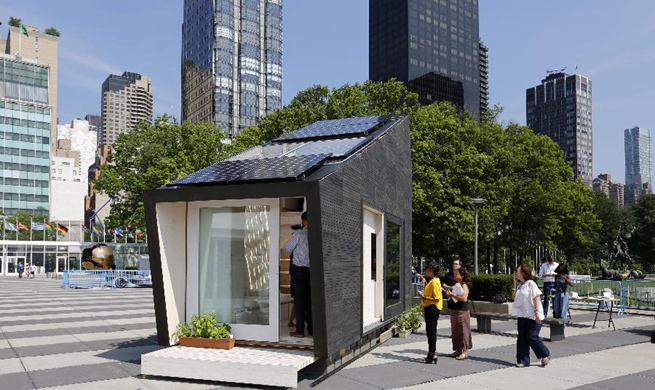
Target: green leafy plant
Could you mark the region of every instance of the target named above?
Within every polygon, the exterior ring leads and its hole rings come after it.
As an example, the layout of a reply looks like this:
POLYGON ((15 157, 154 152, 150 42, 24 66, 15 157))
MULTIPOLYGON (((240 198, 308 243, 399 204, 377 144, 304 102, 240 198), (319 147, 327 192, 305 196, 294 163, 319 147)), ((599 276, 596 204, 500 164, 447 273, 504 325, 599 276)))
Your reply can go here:
POLYGON ((214 313, 203 312, 199 315, 193 313, 190 326, 187 322, 181 322, 177 327, 174 336, 179 338, 184 337, 192 337, 214 339, 227 339, 231 338, 231 329, 230 325, 225 323, 219 324, 214 313))
POLYGON ((470 291, 471 299, 475 301, 492 301, 497 294, 503 295, 507 300, 511 300, 511 290, 513 286, 513 275, 487 274, 479 274, 477 275, 472 275, 472 287, 470 291))
POLYGON ((402 313, 396 318, 395 323, 396 328, 400 331, 415 331, 419 329, 421 325, 420 317, 421 315, 421 305, 416 305, 411 307, 402 313))

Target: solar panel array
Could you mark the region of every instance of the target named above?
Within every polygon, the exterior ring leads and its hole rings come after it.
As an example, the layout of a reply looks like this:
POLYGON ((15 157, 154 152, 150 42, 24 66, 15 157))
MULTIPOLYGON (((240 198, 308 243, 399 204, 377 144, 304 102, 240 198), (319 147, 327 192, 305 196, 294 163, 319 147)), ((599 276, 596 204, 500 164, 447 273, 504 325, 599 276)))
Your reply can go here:
POLYGON ((366 134, 377 126, 384 118, 380 116, 368 116, 370 117, 349 118, 343 119, 319 121, 300 129, 284 135, 274 141, 280 141, 336 137, 342 135, 347 135, 366 134))
POLYGON ((191 186, 272 180, 285 181, 298 180, 315 169, 328 158, 341 158, 349 156, 371 140, 370 134, 387 118, 380 116, 363 117, 321 121, 287 134, 265 145, 252 148, 228 158, 167 185, 171 187, 180 186, 191 186))
POLYGON ((251 181, 280 180, 296 180, 329 157, 326 153, 302 156, 283 156, 272 158, 242 160, 236 161, 222 161, 171 183, 166 186, 188 186, 251 181))

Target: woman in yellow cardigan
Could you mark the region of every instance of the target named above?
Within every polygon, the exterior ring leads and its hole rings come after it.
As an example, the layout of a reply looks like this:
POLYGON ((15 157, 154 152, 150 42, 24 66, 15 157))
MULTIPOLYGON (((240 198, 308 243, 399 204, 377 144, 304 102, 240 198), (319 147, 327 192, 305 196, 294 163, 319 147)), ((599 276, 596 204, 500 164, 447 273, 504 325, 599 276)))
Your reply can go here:
MULTIPOLYGON (((427 364, 437 363, 436 350, 437 325, 440 313, 443 307, 442 292, 441 284, 438 275, 440 271, 440 267, 435 263, 429 263, 425 271, 426 276, 430 279, 426 285, 421 295, 426 327, 426 331, 428 339, 428 354, 425 360, 427 364)), ((426 280, 422 275, 417 274, 422 280, 426 280)))

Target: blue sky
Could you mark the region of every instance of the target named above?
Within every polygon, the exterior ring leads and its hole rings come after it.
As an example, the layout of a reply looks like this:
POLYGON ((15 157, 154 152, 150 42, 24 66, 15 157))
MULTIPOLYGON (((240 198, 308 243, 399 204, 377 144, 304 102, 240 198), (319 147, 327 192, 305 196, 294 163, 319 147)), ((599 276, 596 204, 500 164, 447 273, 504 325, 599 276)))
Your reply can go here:
MULTIPOLYGON (((655 24, 655 0, 618 1, 614 0, 480 0, 480 34, 490 50, 490 102, 500 104, 506 109, 500 119, 525 124, 525 89, 539 83, 546 75, 546 70, 567 67, 591 78, 593 89, 594 174, 611 173, 614 181, 624 181, 623 129, 637 125, 655 130, 655 24)), ((180 110, 180 49, 182 14, 182 0, 56 0, 0 0, 0 34, 6 38, 8 16, 20 17, 27 24, 43 30, 51 26, 60 29, 59 86, 59 123, 69 123, 73 118, 100 112, 100 87, 108 74, 135 71, 151 77, 155 96, 155 114, 170 113, 178 117, 180 110)), ((344 84, 366 81, 368 74, 368 0, 284 0, 284 103, 288 102, 297 92, 314 84, 336 87, 344 84)))

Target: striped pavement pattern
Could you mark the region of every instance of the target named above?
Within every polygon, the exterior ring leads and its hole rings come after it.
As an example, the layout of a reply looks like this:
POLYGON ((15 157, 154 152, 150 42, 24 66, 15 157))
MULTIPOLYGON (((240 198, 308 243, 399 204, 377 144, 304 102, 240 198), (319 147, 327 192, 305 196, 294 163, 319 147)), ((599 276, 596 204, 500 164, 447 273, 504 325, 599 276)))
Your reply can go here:
MULTIPOLYGON (((207 382, 157 378, 142 379, 140 375, 140 358, 142 354, 161 349, 156 344, 152 289, 89 290, 61 289, 61 282, 37 276, 36 280, 26 280, 15 277, 0 277, 0 390, 47 389, 67 390, 144 389, 246 389, 250 387, 207 382)), ((319 383, 308 373, 301 372, 299 388, 358 390, 398 388, 416 390, 440 388, 473 390, 482 389, 524 389, 528 387, 555 389, 604 390, 619 389, 651 389, 655 380, 655 344, 650 344, 650 332, 655 329, 653 316, 627 316, 615 317, 617 331, 608 331, 606 319, 592 329, 593 313, 574 310, 574 323, 566 328, 567 340, 548 344, 553 358, 548 367, 514 368, 515 340, 515 324, 511 322, 493 322, 494 334, 474 334, 474 348, 469 359, 459 362, 444 356, 450 352, 448 317, 440 318, 437 351, 440 357, 438 366, 421 364, 427 346, 424 332, 415 334, 406 339, 392 339, 351 363, 319 383)), ((541 336, 547 336, 549 330, 545 327, 541 336)))

